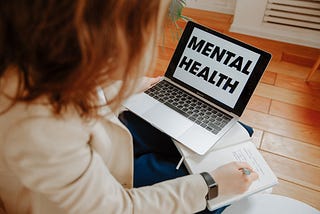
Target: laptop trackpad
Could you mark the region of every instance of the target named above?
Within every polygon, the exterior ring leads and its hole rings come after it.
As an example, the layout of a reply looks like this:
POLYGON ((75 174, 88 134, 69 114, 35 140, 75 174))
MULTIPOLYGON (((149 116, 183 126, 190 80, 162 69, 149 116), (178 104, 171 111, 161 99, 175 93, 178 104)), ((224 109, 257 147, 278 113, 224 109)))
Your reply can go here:
POLYGON ((164 105, 165 104, 158 103, 148 111, 147 112, 143 114, 145 119, 157 128, 172 137, 176 137, 180 135, 193 125, 193 122, 178 113, 164 105))

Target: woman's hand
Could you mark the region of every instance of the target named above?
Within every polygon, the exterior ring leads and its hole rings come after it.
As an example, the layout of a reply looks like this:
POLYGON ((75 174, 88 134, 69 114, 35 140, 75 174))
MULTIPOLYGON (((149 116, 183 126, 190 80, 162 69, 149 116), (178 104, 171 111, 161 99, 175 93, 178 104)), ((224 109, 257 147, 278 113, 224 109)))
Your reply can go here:
POLYGON ((258 174, 252 170, 252 169, 247 163, 243 162, 232 162, 218 168, 210 173, 211 175, 217 183, 219 188, 219 195, 240 194, 246 191, 252 183, 254 181, 258 179, 258 174), (243 168, 247 168, 250 172, 248 175, 243 173, 243 168))
POLYGON ((135 91, 135 93, 139 93, 144 91, 146 90, 152 86, 160 81, 162 77, 160 76, 156 77, 143 77, 140 79, 138 81, 135 91))

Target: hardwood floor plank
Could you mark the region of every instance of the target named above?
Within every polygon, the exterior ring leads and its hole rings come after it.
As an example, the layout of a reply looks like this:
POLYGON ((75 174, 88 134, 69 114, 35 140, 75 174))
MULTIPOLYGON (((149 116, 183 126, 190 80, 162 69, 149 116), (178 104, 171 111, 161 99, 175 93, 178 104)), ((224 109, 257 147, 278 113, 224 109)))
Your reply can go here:
POLYGON ((164 60, 168 62, 170 61, 172 57, 174 52, 174 48, 166 47, 160 47, 159 45, 158 51, 157 55, 158 54, 157 58, 158 56, 158 59, 164 60))
POLYGON ((297 122, 313 126, 320 127, 320 111, 318 111, 312 110, 307 108, 294 105, 281 102, 276 100, 272 100, 271 102, 269 114, 297 122))
POLYGON ((305 56, 304 54, 293 52, 283 51, 281 61, 289 62, 292 63, 305 66, 308 67, 313 67, 311 66, 315 63, 315 59, 310 57, 311 56, 305 56))
POLYGON ((158 62, 155 64, 155 66, 151 72, 153 72, 148 76, 152 76, 154 77, 159 76, 163 76, 164 73, 166 69, 163 65, 162 63, 158 62))
POLYGON ((168 66, 169 62, 168 60, 159 58, 156 63, 156 67, 155 67, 153 76, 163 76, 165 73, 168 66))
POLYGON ((288 44, 284 43, 284 45, 281 50, 277 50, 279 51, 286 52, 284 53, 289 53, 294 55, 301 56, 305 58, 310 58, 314 60, 312 61, 316 61, 317 58, 320 54, 320 49, 318 48, 307 47, 299 45, 292 44, 288 44))
POLYGON ((158 39, 157 44, 160 46, 175 48, 185 27, 187 22, 186 21, 181 19, 177 21, 174 24, 170 19, 166 20, 162 28, 161 34, 158 37, 158 39))
POLYGON ((295 140, 285 137, 266 132, 265 131, 262 141, 260 149, 266 151, 283 156, 318 167, 320 167, 320 147, 312 145, 295 140))
POLYGON ((316 97, 312 95, 294 91, 276 86, 272 86, 267 84, 261 83, 257 86, 257 87, 254 93, 255 94, 264 97, 280 101, 286 103, 311 109, 318 111, 320 111, 320 97, 316 97))
POLYGON ((265 83, 270 85, 274 85, 276 80, 277 74, 277 73, 269 71, 266 71, 263 75, 260 81, 260 82, 265 83))
POLYGON ((263 97, 257 95, 253 95, 249 101, 249 102, 246 108, 257 111, 265 113, 268 113, 269 111, 270 106, 271 102, 271 99, 263 97))
POLYGON ((286 74, 278 74, 275 81, 275 86, 276 86, 294 91, 309 94, 313 96, 320 97, 320 82, 313 82, 307 83, 302 79, 298 79, 290 76, 286 74))
POLYGON ((233 16, 229 14, 217 13, 213 13, 208 11, 192 9, 193 8, 184 8, 182 14, 195 21, 199 22, 204 25, 216 30, 220 32, 228 32, 230 26, 232 22, 233 16))
POLYGON ((274 187, 272 193, 274 194, 281 195, 295 199, 303 202, 319 210, 320 210, 320 202, 319 204, 320 198, 320 192, 315 190, 298 185, 281 179, 279 179, 279 184, 274 187))
POLYGON ((275 61, 271 61, 269 65, 268 66, 268 70, 269 70, 276 73, 281 74, 289 75, 296 78, 303 80, 306 78, 310 68, 308 67, 303 66, 299 65, 296 65, 292 63, 275 61))
POLYGON ((308 81, 308 84, 313 84, 314 83, 319 84, 320 82, 320 70, 318 69, 311 77, 310 81, 308 81))
POLYGON ((295 183, 299 185, 304 186, 317 191, 320 191, 320 179, 315 179, 320 177, 320 168, 307 164, 297 161, 293 160, 277 155, 268 152, 260 151, 267 162, 278 178, 295 183))
POLYGON ((320 127, 316 127, 308 125, 298 123, 274 116, 259 112, 248 109, 247 108, 241 118, 242 121, 255 128, 263 130, 272 133, 282 136, 289 137, 293 139, 298 140, 302 142, 309 143, 320 147, 320 127))

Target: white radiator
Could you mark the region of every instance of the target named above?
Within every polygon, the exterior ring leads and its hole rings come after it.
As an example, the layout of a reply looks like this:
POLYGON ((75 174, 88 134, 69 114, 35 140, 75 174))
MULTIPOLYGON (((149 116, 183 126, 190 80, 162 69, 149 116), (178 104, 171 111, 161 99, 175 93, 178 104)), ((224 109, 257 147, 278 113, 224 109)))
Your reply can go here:
POLYGON ((271 39, 286 42, 307 46, 318 48, 320 48, 320 0, 237 0, 233 22, 231 26, 230 31, 252 35, 271 39))
POLYGON ((308 29, 320 31, 320 0, 268 0, 263 20, 264 22, 295 27, 308 29))

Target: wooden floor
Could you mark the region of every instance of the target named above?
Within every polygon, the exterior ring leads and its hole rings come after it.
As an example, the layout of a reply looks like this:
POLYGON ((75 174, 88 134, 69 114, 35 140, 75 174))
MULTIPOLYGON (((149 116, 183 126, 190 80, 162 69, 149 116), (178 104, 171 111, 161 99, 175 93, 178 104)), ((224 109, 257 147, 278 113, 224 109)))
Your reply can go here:
MULTIPOLYGON (((232 16, 224 14, 209 12, 186 8, 183 12, 183 14, 202 24, 258 47, 272 53, 273 57, 271 62, 267 69, 245 111, 240 120, 255 128, 254 142, 261 152, 279 179, 279 184, 273 189, 273 193, 290 197, 304 202, 320 210, 320 71, 317 71, 314 75, 311 82, 307 83, 304 80, 316 59, 320 54, 320 50, 306 47, 238 34, 229 32, 228 30, 232 22, 232 16)), ((159 41, 159 53, 156 65, 156 75, 162 75, 165 71, 177 43, 177 39, 175 39, 177 32, 169 29, 167 29, 162 41, 159 41)), ((179 22, 178 23, 183 29, 185 22, 179 22)))

